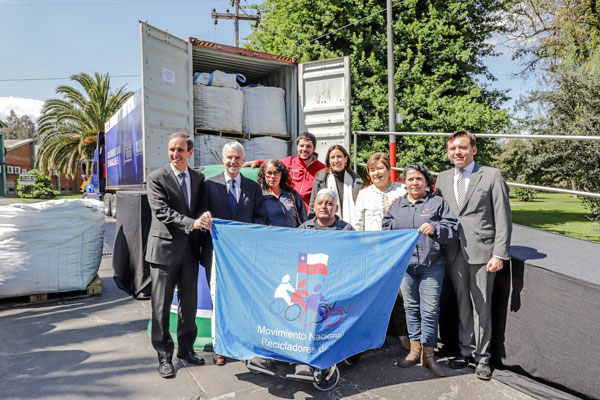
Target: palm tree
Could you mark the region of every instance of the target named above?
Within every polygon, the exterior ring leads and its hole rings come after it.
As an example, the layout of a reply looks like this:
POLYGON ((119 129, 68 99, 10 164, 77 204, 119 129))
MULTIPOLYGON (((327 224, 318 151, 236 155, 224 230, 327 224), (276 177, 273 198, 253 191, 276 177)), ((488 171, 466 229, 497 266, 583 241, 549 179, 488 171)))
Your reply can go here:
POLYGON ((39 169, 49 173, 54 170, 65 173, 67 177, 74 177, 77 173, 78 165, 82 159, 92 159, 97 139, 97 133, 104 130, 105 122, 132 96, 132 92, 126 90, 126 84, 112 93, 110 89, 110 80, 108 74, 102 75, 96 72, 94 77, 84 73, 73 75, 70 79, 80 84, 85 89, 83 93, 73 87, 65 85, 57 88, 56 93, 63 96, 63 99, 52 99, 45 102, 38 123, 40 149, 36 163, 39 169))

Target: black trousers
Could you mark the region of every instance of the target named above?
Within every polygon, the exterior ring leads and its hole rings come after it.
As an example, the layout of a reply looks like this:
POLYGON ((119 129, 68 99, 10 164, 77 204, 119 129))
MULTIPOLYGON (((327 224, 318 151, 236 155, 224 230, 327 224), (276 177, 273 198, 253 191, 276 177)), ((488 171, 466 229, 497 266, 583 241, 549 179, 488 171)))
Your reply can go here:
POLYGON ((186 353, 192 351, 197 334, 196 318, 197 304, 198 261, 194 259, 188 245, 181 263, 177 265, 170 265, 150 264, 150 273, 152 281, 152 319, 151 336, 152 344, 158 355, 159 361, 171 361, 174 350, 174 343, 169 331, 170 321, 170 309, 176 285, 178 294, 178 320, 177 331, 178 351, 186 353))

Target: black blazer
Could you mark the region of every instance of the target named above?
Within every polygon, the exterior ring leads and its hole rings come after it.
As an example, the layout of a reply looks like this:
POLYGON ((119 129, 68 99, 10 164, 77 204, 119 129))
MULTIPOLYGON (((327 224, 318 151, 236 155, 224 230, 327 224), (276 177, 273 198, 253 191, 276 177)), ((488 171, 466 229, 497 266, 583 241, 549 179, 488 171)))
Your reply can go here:
POLYGON ((224 172, 218 175, 210 178, 205 183, 206 188, 205 192, 207 209, 211 212, 213 218, 223 219, 249 223, 261 224, 265 225, 267 222, 264 200, 260 186, 255 182, 241 175, 241 189, 237 207, 233 215, 231 211, 224 172))
POLYGON ((188 168, 191 188, 190 210, 187 205, 179 183, 168 163, 147 176, 147 195, 152 214, 152 220, 145 255, 145 260, 153 264, 172 265, 179 264, 183 258, 186 241, 190 240, 193 255, 197 264, 200 258, 202 235, 201 230, 192 230, 193 223, 206 209, 204 192, 205 192, 205 178, 202 173, 188 168))
MULTIPOLYGON (((206 180, 204 195, 206 196, 205 203, 213 218, 216 218, 248 223, 252 223, 266 225, 267 221, 264 199, 261 188, 256 182, 241 175, 241 189, 237 207, 235 213, 232 215, 224 172, 206 180)), ((211 269, 212 263, 212 240, 210 234, 204 236, 202 257, 201 264, 206 268, 207 281, 210 282, 211 269)))

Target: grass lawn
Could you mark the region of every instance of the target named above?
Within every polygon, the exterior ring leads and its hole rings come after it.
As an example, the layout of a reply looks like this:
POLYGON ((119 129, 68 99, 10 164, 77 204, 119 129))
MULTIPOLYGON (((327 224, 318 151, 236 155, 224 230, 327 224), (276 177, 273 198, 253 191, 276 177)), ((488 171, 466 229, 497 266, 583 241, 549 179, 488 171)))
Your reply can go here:
POLYGON ((519 201, 512 192, 510 196, 510 201, 514 223, 568 236, 572 237, 600 243, 600 223, 588 221, 585 217, 587 211, 582 205, 580 199, 574 198, 570 195, 564 194, 538 192, 536 199, 534 201, 524 202, 519 201))

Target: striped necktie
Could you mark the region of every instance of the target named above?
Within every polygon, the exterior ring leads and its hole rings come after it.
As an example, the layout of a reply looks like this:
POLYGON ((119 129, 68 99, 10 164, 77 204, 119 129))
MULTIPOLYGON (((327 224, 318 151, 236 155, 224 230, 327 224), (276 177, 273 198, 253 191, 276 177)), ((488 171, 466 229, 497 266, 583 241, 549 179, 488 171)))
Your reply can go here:
POLYGON ((459 172, 457 180, 457 203, 460 210, 463 206, 466 200, 465 181, 464 174, 463 176, 464 169, 458 168, 459 172))

